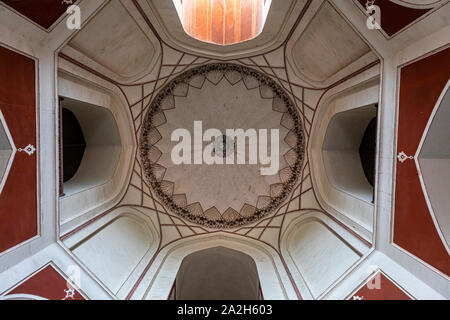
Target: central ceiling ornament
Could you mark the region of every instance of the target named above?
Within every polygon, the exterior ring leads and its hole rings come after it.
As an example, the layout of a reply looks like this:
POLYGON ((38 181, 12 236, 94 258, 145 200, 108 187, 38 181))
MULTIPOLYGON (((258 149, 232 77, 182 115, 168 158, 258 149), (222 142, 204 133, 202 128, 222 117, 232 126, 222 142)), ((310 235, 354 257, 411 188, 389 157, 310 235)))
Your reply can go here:
MULTIPOLYGON (((286 199, 296 184, 304 159, 304 146, 303 126, 298 112, 287 93, 272 79, 261 72, 239 65, 224 63, 217 63, 194 68, 176 77, 163 88, 150 103, 145 117, 140 140, 140 154, 146 180, 157 197, 169 211, 197 224, 220 229, 236 227, 254 222, 274 212, 286 199), (277 156, 280 169, 272 176, 260 175, 261 165, 248 163, 244 164, 222 165, 217 164, 175 165, 170 155, 174 147, 173 133, 181 127, 194 132, 192 124, 201 120, 205 128, 219 128, 223 133, 225 128, 245 128, 242 130, 279 130, 280 140, 277 156)), ((212 152, 224 157, 239 154, 234 139, 225 134, 214 139, 212 152)), ((250 137, 246 145, 249 151, 250 137)))
POLYGON ((215 155, 219 155, 221 157, 226 158, 234 154, 235 148, 235 143, 234 139, 229 136, 225 135, 223 135, 215 139, 213 152, 215 155))

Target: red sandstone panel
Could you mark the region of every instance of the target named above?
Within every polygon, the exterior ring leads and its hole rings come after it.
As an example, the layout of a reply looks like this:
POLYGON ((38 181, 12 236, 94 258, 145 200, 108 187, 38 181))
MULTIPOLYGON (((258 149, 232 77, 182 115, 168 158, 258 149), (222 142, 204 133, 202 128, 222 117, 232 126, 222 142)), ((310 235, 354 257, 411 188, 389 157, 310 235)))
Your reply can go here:
MULTIPOLYGON (((394 243, 398 245, 427 263, 446 274, 450 276, 450 258, 435 227, 423 193, 414 160, 409 159, 402 163, 397 160, 396 169, 395 203, 394 222, 394 243)), ((409 156, 414 156, 417 150, 425 128, 434 107, 446 84, 450 77, 450 47, 430 56, 401 68, 398 131, 397 154, 403 152, 409 156)), ((441 191, 448 193, 448 189, 441 191)))
POLYGON ((378 272, 363 285, 356 293, 352 295, 351 300, 411 300, 410 296, 409 296, 393 282, 389 279, 382 273, 378 272))
POLYGON ((55 268, 50 265, 30 277, 17 287, 8 293, 8 295, 17 294, 26 294, 33 295, 52 300, 85 300, 81 294, 76 290, 71 291, 67 283, 67 279, 60 274, 55 268))
POLYGON ((67 9, 69 5, 60 0, 23 0, 19 1, 15 0, 0 0, 2 2, 8 5, 15 10, 46 29, 48 29, 64 14, 67 9))
MULTIPOLYGON (((376 0, 374 4, 380 7, 381 13, 381 28, 385 31, 387 35, 391 36, 421 17, 427 13, 432 9, 418 9, 402 6, 388 0, 376 0)), ((359 3, 366 9, 366 0, 358 0, 359 3)))
MULTIPOLYGON (((35 80, 35 61, 29 58, 0 46, 0 109, 4 117, 17 149, 31 145, 36 148, 36 103, 35 80)), ((37 171, 36 152, 29 155, 18 150, 16 154, 4 187, 0 195, 0 253, 37 235, 37 171)))

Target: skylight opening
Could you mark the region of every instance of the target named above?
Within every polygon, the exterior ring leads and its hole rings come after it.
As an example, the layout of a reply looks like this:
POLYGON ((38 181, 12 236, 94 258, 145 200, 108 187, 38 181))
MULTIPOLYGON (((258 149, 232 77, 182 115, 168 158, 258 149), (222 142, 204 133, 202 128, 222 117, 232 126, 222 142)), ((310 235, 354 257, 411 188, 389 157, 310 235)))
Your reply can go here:
POLYGON ((250 40, 256 38, 263 30, 272 0, 173 0, 179 17, 185 31, 188 35, 198 40, 219 45, 230 45, 250 40))

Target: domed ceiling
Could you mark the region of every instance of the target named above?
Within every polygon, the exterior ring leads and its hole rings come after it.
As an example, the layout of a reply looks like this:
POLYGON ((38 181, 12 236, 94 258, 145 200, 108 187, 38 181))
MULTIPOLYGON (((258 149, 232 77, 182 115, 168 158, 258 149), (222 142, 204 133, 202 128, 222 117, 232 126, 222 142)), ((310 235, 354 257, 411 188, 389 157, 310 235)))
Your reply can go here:
POLYGON ((302 165, 304 154, 303 130, 299 114, 287 93, 271 79, 262 73, 243 66, 228 64, 211 64, 190 70, 177 77, 164 87, 151 103, 145 120, 140 144, 142 161, 148 182, 158 197, 170 210, 187 219, 211 227, 232 227, 255 221, 272 212, 279 206, 292 190, 297 180, 302 165), (195 152, 196 145, 200 144, 199 152, 214 153, 222 142, 221 131, 230 142, 229 153, 224 155, 225 149, 212 164, 201 161, 192 161, 192 154, 187 154, 188 160, 184 164, 175 163, 172 154, 176 145, 171 134, 181 127, 189 133, 188 150, 195 152), (224 134, 230 130, 238 129, 254 134, 253 138, 244 136, 242 148, 235 144, 240 140, 224 134), (219 135, 213 135, 212 139, 205 142, 203 138, 203 131, 217 129, 219 135), (265 165, 273 165, 272 172, 264 174, 265 165), (200 125, 197 131, 193 128, 196 122, 200 125), (215 138, 220 138, 218 146, 215 138), (274 163, 265 163, 267 159, 274 163), (277 135, 270 134, 275 130, 277 135))
MULTIPOLYGON (((409 290, 422 297, 437 288, 430 296, 446 293, 449 257, 436 226, 447 220, 440 214, 443 200, 430 195, 437 186, 427 181, 436 174, 427 171, 430 138, 442 128, 429 124, 427 133, 410 123, 426 124, 435 111, 436 100, 448 78, 448 42, 441 39, 448 29, 449 1, 432 0, 388 1, 306 0, 264 1, 270 7, 263 22, 252 17, 251 37, 238 27, 239 7, 227 5, 238 1, 211 0, 206 8, 206 24, 183 26, 187 19, 180 19, 180 5, 194 2, 174 0, 59 1, 44 19, 38 2, 0 0, 0 25, 7 47, 0 47, 0 62, 11 68, 0 85, 7 107, 1 106, 0 145, 0 207, 17 208, 0 217, 0 260, 12 265, 24 259, 26 252, 38 253, 57 240, 52 249, 68 257, 47 261, 54 251, 39 257, 53 268, 70 262, 79 265, 88 282, 86 291, 106 298, 133 299, 167 299, 182 259, 192 252, 222 246, 248 254, 257 264, 262 292, 267 299, 366 298, 372 294, 357 286, 379 276, 409 299, 409 290), (353 111, 357 113, 368 107, 374 110, 368 122, 378 124, 371 146, 376 146, 376 161, 370 162, 376 177, 364 198, 335 181, 326 169, 346 167, 345 176, 354 177, 363 160, 354 156, 361 146, 359 136, 345 137, 368 128, 352 126, 351 116, 341 134, 327 134, 337 114, 353 111), (95 161, 82 161, 84 172, 74 192, 58 181, 63 172, 64 147, 59 152, 61 128, 57 128, 60 106, 69 108, 68 101, 81 110, 78 116, 90 120, 88 130, 79 122, 86 139, 86 149, 95 161), (423 178, 411 189, 411 177, 418 177, 414 157, 414 141, 402 141, 412 133, 423 140, 423 152, 418 152, 423 178), (66 28, 64 10, 74 2, 82 12, 80 29, 66 28), (368 7, 372 4, 382 9, 382 21, 377 28, 369 29, 368 7), (413 273, 426 274, 424 284, 400 288, 388 275, 404 284, 413 273), (22 100, 25 91, 28 110, 21 121, 12 118, 12 107, 22 100), (336 157, 326 157, 325 139, 338 141, 336 157), (218 33, 213 37, 208 28, 215 4, 218 33), (24 70, 13 69, 12 58, 23 62, 24 70), (195 39, 194 31, 206 26, 208 32, 195 39), (365 275, 365 267, 373 263, 378 269, 365 275), (93 113, 104 114, 108 121, 94 120, 93 113), (16 79, 16 74, 27 79, 28 85, 16 79), (106 173, 95 180, 102 166, 106 173), (423 114, 423 98, 429 114, 423 114), (417 90, 418 82, 428 93, 417 90), (413 197, 420 206, 411 207, 413 197), (57 106, 58 96, 66 101, 57 106), (21 90, 9 90, 18 83, 21 90), (13 250, 23 245, 17 256, 13 250)), ((0 273, 1 294, 16 291, 16 268, 8 273, 0 273)), ((240 26, 249 23, 240 11, 240 26)), ((37 272, 34 261, 29 273, 37 272)), ((251 0, 255 6, 264 2, 251 0)))
MULTIPOLYGON (((60 66, 65 70, 86 75, 95 82, 100 78, 102 83, 119 96, 130 116, 130 126, 137 144, 137 152, 131 167, 130 182, 110 205, 108 210, 86 220, 74 214, 75 218, 62 225, 62 240, 75 244, 78 236, 117 210, 136 209, 149 217, 158 230, 158 252, 181 240, 201 235, 221 232, 259 241, 280 252, 282 233, 300 216, 314 212, 335 221, 365 248, 370 247, 372 226, 367 222, 368 229, 355 222, 351 229, 333 216, 321 202, 321 196, 314 187, 313 174, 308 149, 319 106, 327 93, 353 77, 364 73, 376 77, 379 67, 379 59, 332 5, 326 1, 319 3, 307 1, 273 2, 267 18, 266 26, 259 37, 243 43, 223 47, 224 54, 212 54, 219 46, 200 42, 184 34, 183 40, 197 45, 197 52, 177 41, 166 38, 160 27, 172 28, 156 17, 165 13, 158 1, 145 3, 121 1, 104 7, 60 52, 60 66), (141 50, 144 44, 136 34, 119 33, 128 38, 117 43, 110 34, 92 33, 92 27, 104 23, 114 24, 104 12, 112 9, 116 12, 123 12, 115 20, 137 25, 147 39, 149 53, 156 61, 151 70, 144 62, 138 69, 135 61, 142 61, 141 53, 129 51, 129 43, 134 41, 141 50), (347 26, 337 37, 317 47, 317 39, 302 34, 312 34, 308 22, 315 21, 321 25, 324 16, 331 17, 333 25, 347 26), (310 81, 297 66, 306 64, 315 57, 313 51, 302 57, 304 47, 316 51, 327 64, 328 74, 316 69, 315 81, 310 81), (227 133, 228 129, 256 132, 256 164, 253 160, 250 138, 245 139, 243 152, 227 133), (274 45, 264 37, 275 32, 267 25, 282 22, 278 29, 281 41, 274 45), (113 71, 120 65, 134 66, 134 78, 113 71), (187 157, 178 147, 186 134, 190 139, 187 157), (352 60, 335 59, 336 52, 344 46, 352 60), (267 147, 267 156, 271 162, 260 163, 260 146, 267 147), (190 164, 173 162, 173 154, 190 160, 190 164), (276 131, 279 144, 272 151, 271 136, 276 131), (263 168, 267 170, 273 165, 275 171, 268 175, 261 174, 263 168), (212 163, 205 162, 205 153, 212 156, 212 163), (112 49, 116 48, 112 55, 98 54, 112 49), (199 162, 195 158, 196 147, 201 152, 199 162), (208 137, 201 139, 212 129, 216 130, 208 137), (97 46, 96 53, 91 55, 93 45, 97 46), (231 159, 235 160, 234 166, 226 163, 231 159), (281 14, 283 20, 276 20, 275 16, 281 14), (175 134, 180 128, 184 135, 175 134), (239 158, 244 159, 243 163, 236 163, 239 158)), ((328 28, 318 28, 316 37, 326 37, 328 28)), ((314 68, 309 68, 308 74, 315 73, 314 68)), ((357 221, 343 215, 339 218, 357 221)))

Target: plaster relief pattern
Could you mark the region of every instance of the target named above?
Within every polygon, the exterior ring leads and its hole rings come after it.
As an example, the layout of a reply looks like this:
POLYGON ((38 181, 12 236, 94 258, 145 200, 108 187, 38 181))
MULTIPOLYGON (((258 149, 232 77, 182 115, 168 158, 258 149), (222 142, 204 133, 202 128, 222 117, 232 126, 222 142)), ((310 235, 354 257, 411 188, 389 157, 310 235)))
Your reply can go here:
POLYGON ((227 64, 213 64, 191 70, 177 77, 161 90, 151 104, 145 121, 140 144, 142 161, 148 182, 159 198, 170 210, 187 219, 210 227, 227 228, 249 223, 268 215, 282 203, 295 184, 303 162, 304 145, 303 130, 299 114, 283 89, 277 85, 271 79, 256 71, 242 66, 227 64), (174 146, 169 140, 172 130, 179 128, 190 128, 194 121, 203 121, 204 129, 217 128, 223 132, 227 129, 265 129, 276 128, 281 131, 279 156, 280 168, 277 176, 261 176, 256 165, 229 166, 225 165, 175 166, 171 159, 171 151, 174 146), (176 188, 181 183, 182 188, 176 188))

